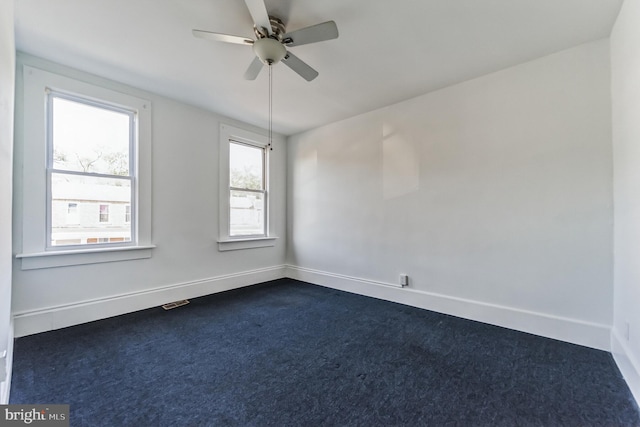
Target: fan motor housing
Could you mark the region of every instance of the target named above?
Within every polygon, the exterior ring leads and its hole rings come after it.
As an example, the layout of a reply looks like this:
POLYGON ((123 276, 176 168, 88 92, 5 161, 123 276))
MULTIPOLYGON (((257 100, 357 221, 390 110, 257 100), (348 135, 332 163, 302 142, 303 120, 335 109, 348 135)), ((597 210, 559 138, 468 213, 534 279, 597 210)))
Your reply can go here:
POLYGON ((271 25, 272 34, 270 36, 265 28, 259 28, 254 26, 254 31, 257 38, 272 38, 282 42, 284 34, 286 34, 285 26, 282 20, 278 18, 273 16, 269 16, 269 20, 271 25))

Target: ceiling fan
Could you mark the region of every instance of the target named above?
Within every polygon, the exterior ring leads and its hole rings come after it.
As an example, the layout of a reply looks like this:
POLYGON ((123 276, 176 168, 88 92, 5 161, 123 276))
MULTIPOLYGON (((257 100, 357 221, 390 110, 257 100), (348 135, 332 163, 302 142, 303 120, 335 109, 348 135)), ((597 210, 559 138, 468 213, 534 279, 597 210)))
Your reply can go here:
POLYGON ((287 47, 292 47, 338 38, 338 30, 334 21, 329 21, 300 29, 292 32, 286 32, 285 26, 281 19, 268 15, 264 0, 244 0, 254 23, 255 40, 245 37, 192 29, 193 36, 209 40, 246 45, 252 45, 256 56, 244 74, 245 79, 250 80, 256 79, 261 70, 263 65, 273 65, 281 61, 295 72, 308 81, 313 80, 318 76, 318 72, 287 50, 287 47))

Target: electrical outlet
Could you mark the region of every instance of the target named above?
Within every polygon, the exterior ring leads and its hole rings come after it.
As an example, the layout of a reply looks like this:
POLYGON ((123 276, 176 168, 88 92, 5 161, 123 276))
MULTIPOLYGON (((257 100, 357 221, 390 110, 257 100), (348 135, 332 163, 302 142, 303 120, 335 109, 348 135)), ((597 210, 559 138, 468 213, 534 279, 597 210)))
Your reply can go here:
POLYGON ((400 274, 400 283, 401 287, 405 287, 408 286, 409 282, 408 284, 409 278, 408 280, 408 275, 404 274, 400 274))

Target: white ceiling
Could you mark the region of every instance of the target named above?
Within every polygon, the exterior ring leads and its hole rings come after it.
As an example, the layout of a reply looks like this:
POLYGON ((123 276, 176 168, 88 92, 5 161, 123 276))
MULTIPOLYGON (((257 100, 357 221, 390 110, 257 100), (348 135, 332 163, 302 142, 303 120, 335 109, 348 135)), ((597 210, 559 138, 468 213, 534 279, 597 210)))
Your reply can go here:
MULTIPOLYGON (((319 77, 310 83, 305 81, 282 63, 274 67, 274 130, 289 135, 401 101, 431 91, 609 35, 623 0, 265 0, 268 12, 283 19, 289 31, 329 20, 336 21, 340 35, 337 40, 290 48, 297 56, 319 71, 319 77)), ((16 0, 16 45, 19 50, 169 97, 265 128, 268 116, 268 74, 265 69, 255 81, 244 81, 243 74, 254 56, 249 46, 210 42, 192 37, 193 28, 254 38, 251 17, 243 0, 16 0)))

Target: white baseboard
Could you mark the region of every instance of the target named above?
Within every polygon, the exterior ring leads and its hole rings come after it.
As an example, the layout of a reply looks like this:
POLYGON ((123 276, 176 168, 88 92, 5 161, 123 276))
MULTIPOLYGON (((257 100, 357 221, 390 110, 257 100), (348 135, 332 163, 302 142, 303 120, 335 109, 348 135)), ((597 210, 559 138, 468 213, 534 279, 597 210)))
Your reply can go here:
POLYGON ((623 340, 619 331, 613 327, 611 335, 611 351, 615 361, 637 403, 640 407, 640 360, 632 352, 627 345, 625 340, 623 340))
POLYGON ((112 296, 104 298, 74 303, 66 305, 24 312, 14 313, 15 336, 19 337, 89 322, 154 307, 174 301, 202 296, 260 283, 285 277, 286 266, 276 266, 267 268, 248 271, 166 286, 143 291, 112 296))
POLYGON ((610 351, 611 337, 611 325, 600 324, 497 305, 407 288, 399 288, 395 285, 288 265, 286 271, 287 277, 323 286, 381 299, 490 324, 606 351, 610 351))
POLYGON ((395 285, 293 266, 277 266, 188 282, 142 291, 25 312, 14 313, 14 328, 15 338, 106 318, 158 306, 168 302, 206 295, 286 277, 324 286, 416 307, 564 341, 610 352, 612 343, 610 326, 486 303, 406 288, 400 288, 395 285))
POLYGON ((11 387, 12 369, 13 354, 14 332, 14 325, 12 320, 9 327, 8 340, 6 354, 4 361, 4 370, 6 374, 4 381, 0 381, 0 405, 4 405, 9 403, 10 391, 11 387))

